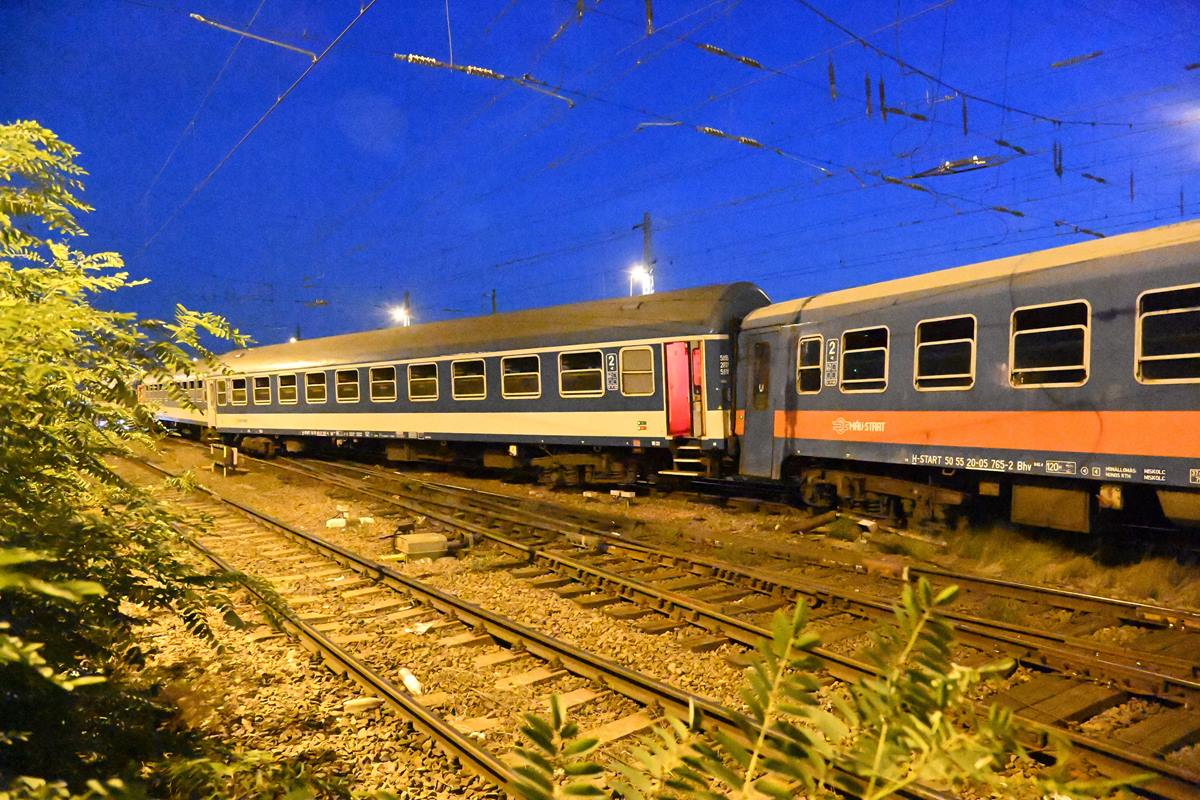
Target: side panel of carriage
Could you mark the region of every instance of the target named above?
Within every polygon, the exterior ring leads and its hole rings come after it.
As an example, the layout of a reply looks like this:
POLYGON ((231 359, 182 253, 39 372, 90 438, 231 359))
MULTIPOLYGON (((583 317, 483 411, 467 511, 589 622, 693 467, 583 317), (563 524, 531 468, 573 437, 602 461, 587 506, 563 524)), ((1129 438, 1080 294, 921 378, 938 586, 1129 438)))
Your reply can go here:
MULTIPOLYGON (((1064 486, 1088 482, 1100 488, 1100 504, 1120 508, 1124 485, 1152 487, 1170 518, 1195 523, 1200 513, 1186 491, 1200 486, 1200 294, 1200 246, 1182 245, 1146 253, 1134 253, 902 298, 886 295, 816 308, 782 324, 752 330, 742 341, 743 384, 749 392, 742 466, 748 474, 780 478, 792 458, 902 465, 952 477, 964 471, 975 475, 974 488, 993 493, 1000 484, 987 475, 1003 475, 1015 485, 1064 486), (769 393, 769 412, 754 408, 753 391, 769 393), (755 377, 755 347, 773 349, 755 377)), ((1087 500, 1071 490, 1055 495, 1052 489, 1014 492, 1014 516, 1037 523, 1047 502, 1075 503, 1072 519, 1056 527, 1086 530, 1087 500)))

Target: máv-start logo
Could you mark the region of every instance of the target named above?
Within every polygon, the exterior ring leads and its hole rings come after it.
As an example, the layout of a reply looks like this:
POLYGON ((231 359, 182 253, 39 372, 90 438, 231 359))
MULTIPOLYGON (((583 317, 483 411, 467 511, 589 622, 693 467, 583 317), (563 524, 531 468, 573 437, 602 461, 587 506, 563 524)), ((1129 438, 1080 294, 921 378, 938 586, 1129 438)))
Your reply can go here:
POLYGON ((885 431, 887 422, 883 421, 848 420, 840 416, 833 421, 832 426, 835 433, 839 435, 843 435, 848 432, 873 432, 880 433, 885 431))

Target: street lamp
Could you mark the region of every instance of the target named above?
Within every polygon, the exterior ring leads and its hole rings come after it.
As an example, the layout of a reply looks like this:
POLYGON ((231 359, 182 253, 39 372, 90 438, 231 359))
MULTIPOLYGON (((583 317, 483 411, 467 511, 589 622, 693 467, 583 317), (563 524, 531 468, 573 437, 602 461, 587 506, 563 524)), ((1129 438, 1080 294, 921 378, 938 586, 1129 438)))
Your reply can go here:
POLYGON ((401 326, 406 327, 411 326, 411 313, 405 305, 391 307, 388 311, 393 322, 401 326))
POLYGON ((632 297, 635 293, 635 286, 639 288, 642 295, 648 295, 654 293, 654 280, 652 271, 643 264, 638 263, 634 265, 630 270, 629 275, 629 293, 632 297))

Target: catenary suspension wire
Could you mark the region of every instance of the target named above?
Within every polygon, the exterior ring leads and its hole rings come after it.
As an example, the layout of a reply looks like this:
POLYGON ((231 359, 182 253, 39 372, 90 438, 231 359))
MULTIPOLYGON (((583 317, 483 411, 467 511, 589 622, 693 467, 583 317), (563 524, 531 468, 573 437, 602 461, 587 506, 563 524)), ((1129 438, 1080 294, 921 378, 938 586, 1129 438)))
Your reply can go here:
POLYGON ((207 175, 199 181, 182 203, 178 205, 151 236, 143 243, 140 253, 144 253, 163 231, 213 179, 238 150, 265 122, 271 115, 308 76, 375 4, 379 0, 368 0, 350 22, 287 88, 276 99, 259 118, 221 159, 207 175))

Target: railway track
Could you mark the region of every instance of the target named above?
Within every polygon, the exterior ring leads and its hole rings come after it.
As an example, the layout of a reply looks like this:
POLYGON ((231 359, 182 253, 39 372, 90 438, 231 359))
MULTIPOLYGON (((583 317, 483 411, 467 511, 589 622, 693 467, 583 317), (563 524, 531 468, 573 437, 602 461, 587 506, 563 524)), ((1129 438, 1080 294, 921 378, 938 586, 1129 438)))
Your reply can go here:
MULTIPOLYGON (((350 677, 432 738, 473 773, 502 789, 514 780, 512 746, 520 743, 517 735, 522 713, 537 705, 531 699, 560 693, 567 708, 595 724, 583 734, 597 737, 603 746, 615 748, 625 738, 645 731, 666 713, 685 720, 698 710, 705 726, 738 736, 745 716, 709 699, 679 689, 520 624, 405 575, 387 565, 293 526, 240 502, 200 486, 199 493, 179 502, 189 511, 208 515, 215 531, 191 544, 223 572, 252 574, 275 585, 284 603, 249 578, 242 583, 293 635, 334 669, 350 677), (466 653, 470 671, 492 690, 484 696, 485 715, 443 714, 482 706, 477 698, 464 697, 464 691, 484 694, 471 686, 462 669, 451 669, 452 675, 430 677, 429 662, 447 659, 447 653, 466 653), (424 640, 430 644, 418 653, 395 640, 397 627, 404 633, 434 634, 424 640), (395 662, 422 663, 430 685, 415 690, 407 681, 416 677, 395 662), (497 702, 496 691, 512 693, 506 702, 497 702)), ((915 787, 901 794, 913 800, 949 800, 944 795, 915 787)), ((137 463, 161 475, 173 475, 168 470, 149 462, 137 463)))
MULTIPOLYGON (((624 620, 638 621, 645 632, 662 632, 690 624, 698 630, 692 645, 699 650, 728 642, 749 645, 765 633, 765 617, 797 596, 808 597, 817 614, 842 629, 859 629, 888 611, 887 603, 839 593, 836 588, 762 573, 629 541, 627 530, 577 514, 553 515, 544 503, 533 509, 504 496, 411 479, 375 468, 318 462, 266 462, 361 494, 379 502, 425 516, 445 528, 486 539, 521 561, 517 573, 532 584, 624 620), (836 625, 844 619, 849 614, 856 624, 836 625)), ((1113 776, 1148 771, 1157 777, 1139 790, 1145 795, 1174 798, 1194 797, 1200 776, 1168 757, 1200 737, 1200 719, 1195 710, 1197 668, 1194 661, 1165 654, 1128 652, 1062 636, 959 614, 954 622, 964 640, 983 658, 1010 654, 1024 666, 1030 680, 1010 687, 1001 698, 1031 730, 1068 739, 1100 772, 1113 776), (1089 733, 1089 723, 1133 699, 1153 704, 1154 713, 1110 736, 1089 733)), ((1183 611, 1080 595, 1081 604, 1176 635, 1195 624, 1183 611)), ((872 667, 834 649, 820 652, 830 676, 852 681, 872 673, 872 667)), ((1071 593, 1050 590, 1056 604, 1075 600, 1071 593)), ((1003 584, 1004 591, 1019 592, 1020 584, 1003 584)), ((952 576, 930 573, 942 582, 952 576)))

